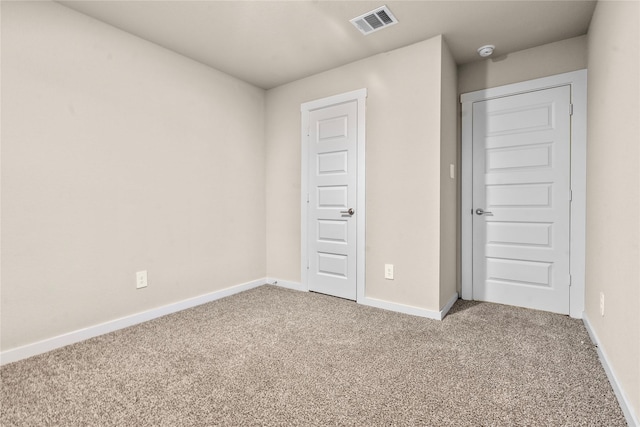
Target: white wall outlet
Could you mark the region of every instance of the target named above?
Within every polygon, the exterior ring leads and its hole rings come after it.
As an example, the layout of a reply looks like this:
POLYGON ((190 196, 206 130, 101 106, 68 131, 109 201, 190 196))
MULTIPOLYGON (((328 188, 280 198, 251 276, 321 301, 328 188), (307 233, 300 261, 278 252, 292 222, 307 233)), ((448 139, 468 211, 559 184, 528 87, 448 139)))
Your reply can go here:
POLYGON ((394 265, 392 264, 385 264, 385 279, 389 279, 392 280, 394 279, 394 265))
POLYGON ((142 288, 147 287, 148 283, 147 282, 147 272, 145 269, 144 271, 140 271, 136 272, 136 288, 138 289, 142 288))
POLYGON ((604 316, 604 311, 605 307, 604 293, 602 292, 600 292, 600 312, 601 316, 604 316))

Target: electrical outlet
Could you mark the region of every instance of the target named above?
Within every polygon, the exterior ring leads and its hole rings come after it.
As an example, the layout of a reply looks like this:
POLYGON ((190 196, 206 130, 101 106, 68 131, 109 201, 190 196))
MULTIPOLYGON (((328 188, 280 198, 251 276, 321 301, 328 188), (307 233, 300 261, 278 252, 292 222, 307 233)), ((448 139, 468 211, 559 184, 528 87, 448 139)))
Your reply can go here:
POLYGON ((394 278, 394 265, 392 264, 385 264, 385 279, 393 280, 394 278))
POLYGON ((604 293, 602 292, 600 292, 600 312, 601 316, 604 316, 605 302, 604 297, 604 293))
POLYGON ((147 287, 148 283, 147 282, 147 272, 145 269, 144 271, 140 271, 136 272, 136 288, 138 289, 142 288, 147 287))

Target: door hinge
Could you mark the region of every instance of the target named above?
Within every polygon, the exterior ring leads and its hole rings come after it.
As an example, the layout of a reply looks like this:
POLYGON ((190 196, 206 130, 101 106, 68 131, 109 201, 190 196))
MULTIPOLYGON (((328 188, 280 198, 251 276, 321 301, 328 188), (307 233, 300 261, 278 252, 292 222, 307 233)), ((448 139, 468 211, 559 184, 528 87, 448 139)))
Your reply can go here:
POLYGON ((569 274, 569 287, 573 286, 572 285, 572 276, 573 275, 569 274))
POLYGON ((573 115, 573 104, 569 104, 569 115, 573 115))
POLYGON ((572 201, 572 190, 569 190, 569 201, 572 201))

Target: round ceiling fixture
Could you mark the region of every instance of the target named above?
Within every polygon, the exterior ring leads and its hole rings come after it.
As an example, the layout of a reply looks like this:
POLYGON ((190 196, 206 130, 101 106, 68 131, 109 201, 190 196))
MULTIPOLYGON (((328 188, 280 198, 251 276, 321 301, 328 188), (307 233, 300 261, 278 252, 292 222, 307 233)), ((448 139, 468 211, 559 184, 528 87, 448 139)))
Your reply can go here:
POLYGON ((491 55, 492 55, 493 51, 494 51, 495 47, 494 45, 487 45, 480 47, 477 51, 480 56, 483 57, 487 57, 491 55))

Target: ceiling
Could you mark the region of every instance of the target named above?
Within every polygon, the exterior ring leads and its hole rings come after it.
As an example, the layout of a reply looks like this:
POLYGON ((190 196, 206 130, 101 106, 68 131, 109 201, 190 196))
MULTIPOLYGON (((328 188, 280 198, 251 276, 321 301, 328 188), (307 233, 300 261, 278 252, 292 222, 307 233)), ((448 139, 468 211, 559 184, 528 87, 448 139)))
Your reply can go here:
POLYGON ((596 1, 571 0, 567 1, 525 0, 495 1, 433 1, 419 0, 407 1, 385 0, 332 1, 322 0, 278 1, 162 0, 121 1, 72 0, 59 3, 262 88, 267 89, 380 53, 398 48, 442 34, 457 63, 462 64, 482 59, 477 55, 476 49, 485 44, 496 44, 494 57, 587 33, 596 1), (348 20, 385 4, 389 7, 400 23, 364 36, 348 20))

